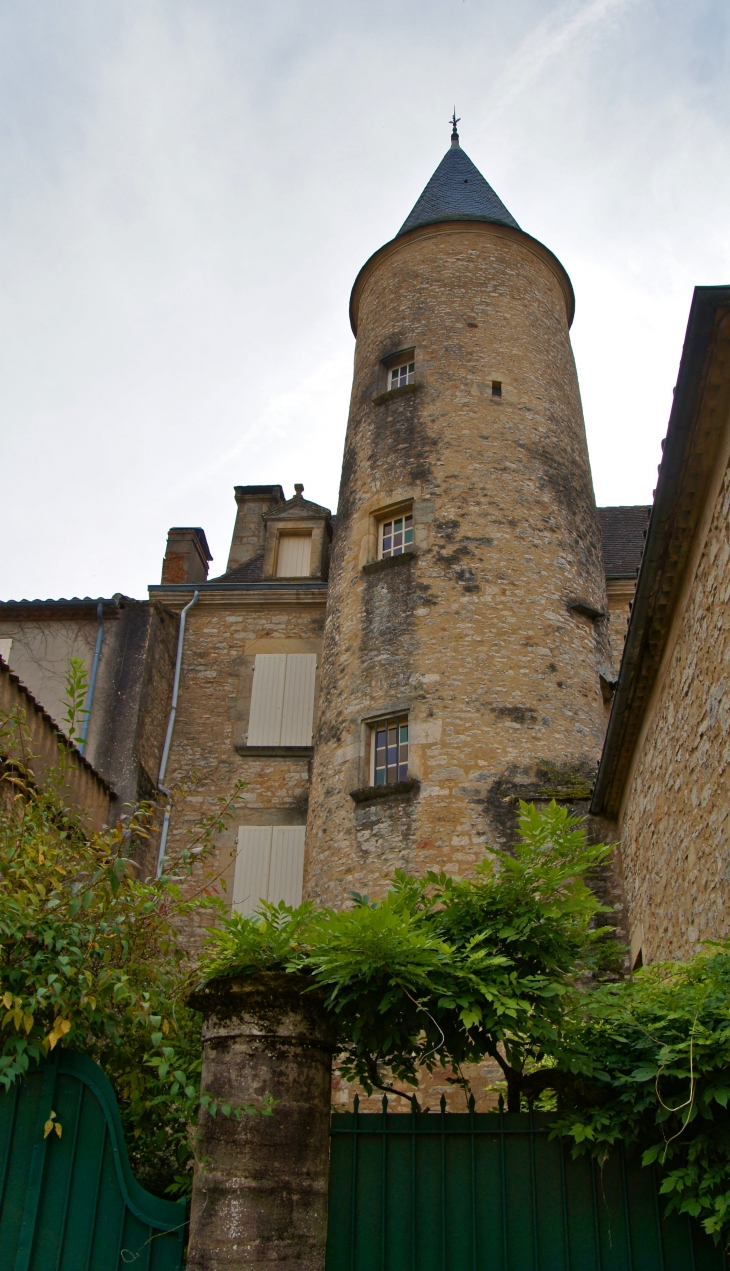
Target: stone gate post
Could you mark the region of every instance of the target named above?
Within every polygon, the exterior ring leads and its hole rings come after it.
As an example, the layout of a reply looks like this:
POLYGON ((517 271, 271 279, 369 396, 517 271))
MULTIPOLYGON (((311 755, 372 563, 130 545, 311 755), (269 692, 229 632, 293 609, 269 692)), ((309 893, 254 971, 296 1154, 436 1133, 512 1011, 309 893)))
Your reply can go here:
POLYGON ((196 1147, 197 1161, 192 1198, 188 1271, 270 1270, 272 1262, 282 1271, 324 1271, 326 1241, 332 1058, 335 1033, 318 994, 304 992, 310 981, 295 974, 264 972, 248 977, 214 979, 191 998, 191 1005, 204 1013, 202 1090, 219 1100, 236 1105, 259 1101, 269 1094, 278 1101, 271 1117, 242 1115, 241 1121, 201 1110, 196 1147))

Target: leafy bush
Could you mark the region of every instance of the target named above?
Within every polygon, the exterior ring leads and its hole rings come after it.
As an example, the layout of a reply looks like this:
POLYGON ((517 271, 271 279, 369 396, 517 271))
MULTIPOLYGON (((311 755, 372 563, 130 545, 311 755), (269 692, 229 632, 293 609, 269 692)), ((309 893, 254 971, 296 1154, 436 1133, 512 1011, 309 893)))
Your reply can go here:
POLYGON ((451 1065, 456 1070, 489 1054, 504 1066, 511 1106, 519 1106, 519 1082, 526 1069, 544 1061, 560 1036, 564 1014, 577 1000, 579 979, 600 965, 609 929, 594 923, 602 908, 585 881, 586 872, 604 860, 610 848, 587 845, 585 834, 566 810, 553 803, 542 815, 522 803, 519 841, 512 854, 498 850, 479 867, 474 880, 460 880, 431 872, 419 880, 399 872, 389 893, 379 904, 355 895, 353 908, 341 912, 265 905, 255 917, 228 917, 211 936, 204 971, 209 976, 278 968, 304 972, 327 991, 327 1003, 337 1019, 344 1074, 359 1080, 367 1090, 393 1088, 391 1078, 415 1087, 420 1066, 451 1065))
POLYGON ((604 985, 583 999, 578 1010, 565 1021, 563 1050, 556 1058, 560 1066, 575 1076, 563 1089, 556 1131, 572 1137, 578 1150, 589 1151, 600 1160, 619 1140, 638 1141, 644 1149, 644 1164, 658 1163, 662 1177, 661 1189, 669 1198, 668 1210, 676 1209, 701 1218, 705 1229, 716 1237, 729 1231, 730 1210, 730 941, 720 941, 709 945, 686 964, 673 962, 645 967, 626 982, 604 985))
MULTIPOLYGON (((88 835, 76 812, 62 800, 63 770, 40 790, 21 765, 6 766, 2 774, 0 805, 0 1003, 3 1007, 0 1052, 0 1082, 6 1089, 59 1044, 84 1050, 99 1062, 116 1088, 134 1170, 145 1186, 174 1193, 189 1190, 193 1148, 191 1131, 200 1103, 211 1104, 201 1089, 201 1018, 184 1005, 192 969, 179 943, 178 922, 196 910, 208 911, 212 920, 222 906, 208 880, 184 896, 182 887, 195 860, 206 859, 213 835, 222 829, 238 790, 209 820, 202 822, 182 852, 166 861, 161 878, 141 880, 127 852, 131 838, 146 836, 152 809, 143 807, 104 832, 88 835)), ((0 751, 18 753, 23 721, 16 715, 0 723, 0 751)))

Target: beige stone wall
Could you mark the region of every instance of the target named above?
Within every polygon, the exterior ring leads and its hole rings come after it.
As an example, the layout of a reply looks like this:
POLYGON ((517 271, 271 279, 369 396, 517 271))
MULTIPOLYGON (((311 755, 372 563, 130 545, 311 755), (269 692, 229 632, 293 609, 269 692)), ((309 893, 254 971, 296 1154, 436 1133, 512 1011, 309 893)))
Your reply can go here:
POLYGON ((395 869, 470 871, 491 841, 507 841, 513 831, 515 794, 585 795, 600 754, 606 717, 598 674, 611 668, 606 618, 592 619, 570 605, 605 611, 605 582, 581 407, 559 267, 526 236, 494 225, 452 225, 422 229, 386 249, 361 289, 354 377, 328 604, 320 721, 315 752, 305 868, 305 893, 329 904, 341 905, 352 888, 378 895, 395 869), (407 709, 411 724, 410 774, 419 779, 421 791, 355 804, 348 792, 368 783, 368 718, 407 709), (376 514, 413 500, 416 554, 374 570, 376 514), (383 358, 415 347, 416 389, 375 403, 384 388, 383 358), (502 397, 492 395, 492 380, 501 381, 502 397))
MULTIPOLYGON (((197 820, 214 812, 220 797, 228 797, 237 779, 247 782, 237 809, 227 829, 217 837, 215 857, 204 866, 225 882, 229 898, 232 891, 238 825, 247 824, 305 824, 311 763, 307 757, 276 755, 249 757, 235 749, 245 745, 255 653, 320 652, 324 615, 324 593, 266 594, 251 592, 202 593, 196 606, 188 612, 177 716, 166 776, 168 786, 174 788, 195 780, 188 792, 176 795, 167 848, 172 854, 187 838, 197 820)), ((203 934, 200 925, 192 924, 184 936, 191 948, 197 947, 203 934)), ((179 609, 188 598, 171 593, 161 598, 179 609)))
POLYGON ((617 579, 606 580, 609 620, 609 635, 614 675, 617 679, 628 628, 629 619, 636 588, 636 579, 617 579))
POLYGON ((680 624, 679 632, 658 696, 630 788, 622 824, 623 857, 628 914, 634 956, 641 947, 644 962, 687 957, 701 941, 726 935, 730 929, 730 599, 730 473, 726 473, 680 624))

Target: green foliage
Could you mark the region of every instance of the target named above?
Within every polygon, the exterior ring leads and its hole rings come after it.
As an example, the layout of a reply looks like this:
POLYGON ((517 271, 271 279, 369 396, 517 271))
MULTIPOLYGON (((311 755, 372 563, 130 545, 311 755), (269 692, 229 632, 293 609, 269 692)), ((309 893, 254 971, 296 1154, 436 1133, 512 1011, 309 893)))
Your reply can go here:
POLYGON ((669 1197, 669 1207, 701 1218, 708 1233, 728 1236, 730 1214, 730 941, 713 943, 689 962, 657 964, 637 972, 630 981, 604 985, 581 1001, 579 1010, 566 1020, 563 1053, 558 1056, 559 1066, 576 1074, 563 1089, 557 1131, 572 1137, 578 1150, 589 1151, 601 1160, 613 1144, 623 1139, 638 1141, 644 1148, 644 1164, 658 1163, 662 1177, 661 1190, 669 1197))
MULTIPOLYGON (((160 878, 142 880, 127 853, 130 842, 147 836, 151 810, 144 807, 102 833, 88 835, 76 813, 62 800, 63 770, 45 788, 39 790, 20 766, 5 769, 0 784, 0 1007, 0 1082, 6 1089, 58 1044, 83 1049, 99 1062, 115 1086, 136 1172, 144 1184, 173 1191, 188 1190, 193 1147, 189 1131, 200 1104, 201 1018, 184 1005, 192 971, 179 944, 177 923, 198 909, 210 913, 211 921, 222 905, 209 881, 184 889, 194 861, 209 854, 212 837, 224 826, 237 793, 197 828, 183 851, 168 860, 160 878)), ((0 752, 17 753, 23 720, 12 716, 0 724, 0 752)))
POLYGON ((497 851, 482 863, 474 880, 460 880, 431 872, 419 880, 398 872, 390 893, 377 904, 356 895, 352 908, 341 912, 263 905, 258 916, 227 918, 211 936, 205 972, 210 976, 274 967, 304 972, 327 991, 327 1003, 337 1019, 343 1071, 366 1087, 392 1088, 390 1077, 415 1087, 419 1068, 450 1065, 457 1069, 490 1053, 503 1065, 509 1083, 527 1066, 542 1062, 560 1036, 565 1009, 578 998, 577 978, 598 966, 607 928, 594 925, 601 907, 584 880, 586 872, 606 858, 609 848, 589 846, 577 820, 553 802, 542 815, 522 803, 519 841, 513 854, 497 851))
POLYGON ((66 679, 66 691, 67 695, 62 704, 67 708, 63 718, 66 725, 65 731, 71 741, 78 743, 87 713, 86 704, 89 682, 84 663, 82 659, 72 656, 69 661, 69 668, 66 679))

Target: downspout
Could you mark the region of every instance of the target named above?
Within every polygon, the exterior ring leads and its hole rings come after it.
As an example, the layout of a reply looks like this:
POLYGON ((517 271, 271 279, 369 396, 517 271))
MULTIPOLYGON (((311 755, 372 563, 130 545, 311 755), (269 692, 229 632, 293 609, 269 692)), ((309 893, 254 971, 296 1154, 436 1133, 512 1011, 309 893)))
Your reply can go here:
POLYGON ((200 593, 195 589, 192 600, 181 610, 171 708, 158 778, 158 788, 166 796, 167 802, 160 839, 157 864, 157 878, 161 874, 163 865, 170 818, 170 792, 163 786, 171 744, 177 707, 187 612, 196 604, 200 593))
POLYGON ((85 752, 92 705, 93 701, 104 632, 103 613, 103 602, 99 602, 97 609, 98 630, 87 696, 84 711, 84 718, 81 731, 81 738, 78 744, 78 748, 82 754, 85 752))

